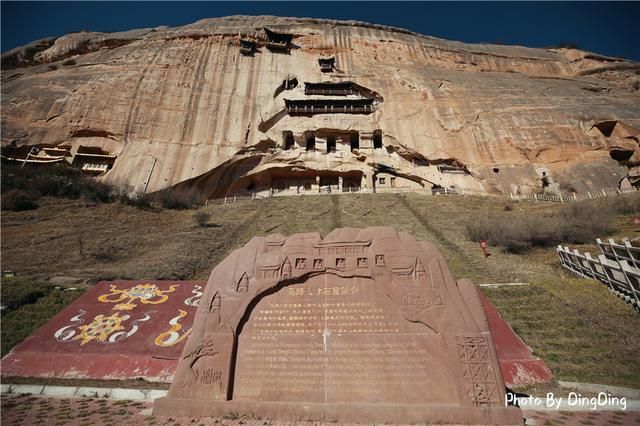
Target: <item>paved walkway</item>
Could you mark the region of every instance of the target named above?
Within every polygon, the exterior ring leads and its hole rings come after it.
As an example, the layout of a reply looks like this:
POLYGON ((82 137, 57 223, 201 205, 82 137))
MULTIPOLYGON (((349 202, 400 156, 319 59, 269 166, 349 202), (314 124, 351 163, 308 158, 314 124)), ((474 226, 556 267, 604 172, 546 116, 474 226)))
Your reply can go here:
MULTIPOLYGON (((14 394, 3 394, 1 400, 1 423, 8 425, 53 425, 57 426, 70 425, 86 426, 93 425, 172 425, 177 426, 182 425, 269 426, 313 426, 332 423, 311 422, 275 421, 248 418, 231 413, 219 418, 194 418, 151 416, 152 401, 117 400, 108 398, 85 398, 81 397, 67 398, 54 398, 40 395, 14 394)), ((628 426, 640 426, 640 411, 531 411, 524 411, 528 425, 561 426, 613 425, 628 426)))

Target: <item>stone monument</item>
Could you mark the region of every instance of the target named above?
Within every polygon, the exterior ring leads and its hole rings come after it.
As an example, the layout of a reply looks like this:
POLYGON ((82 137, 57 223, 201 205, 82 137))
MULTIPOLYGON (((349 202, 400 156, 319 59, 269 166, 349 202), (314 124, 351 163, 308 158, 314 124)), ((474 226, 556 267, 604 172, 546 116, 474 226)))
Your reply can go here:
POLYGON ((212 272, 167 397, 155 400, 154 415, 217 416, 232 412, 270 418, 354 422, 418 422, 472 424, 522 424, 521 409, 505 406, 505 388, 488 325, 476 288, 470 280, 454 280, 443 258, 433 246, 387 226, 362 229, 338 228, 322 239, 318 233, 256 237, 227 257, 212 272))

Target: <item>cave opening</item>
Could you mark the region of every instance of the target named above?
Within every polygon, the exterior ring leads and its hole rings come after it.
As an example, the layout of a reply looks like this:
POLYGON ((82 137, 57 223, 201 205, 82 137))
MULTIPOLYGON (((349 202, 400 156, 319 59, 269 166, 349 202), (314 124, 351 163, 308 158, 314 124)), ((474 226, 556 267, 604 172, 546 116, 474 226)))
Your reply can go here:
POLYGON ((373 145, 374 149, 377 149, 382 148, 382 134, 381 130, 375 130, 373 134, 373 145))
POLYGON ((633 150, 612 149, 610 153, 611 158, 619 162, 625 162, 629 160, 633 155, 633 150))
POLYGON ((356 133, 352 133, 350 136, 350 146, 351 150, 359 149, 359 135, 356 133))
POLYGON ((283 134, 283 144, 284 150, 289 150, 293 148, 295 143, 294 141, 293 132, 291 131, 284 131, 283 134))
POLYGON ((315 144, 316 140, 315 139, 315 134, 312 132, 310 132, 306 134, 306 149, 307 151, 311 151, 315 150, 315 144))
POLYGON ((612 134, 617 124, 617 121, 604 121, 593 125, 606 137, 610 137, 612 134))
POLYGON ((333 135, 329 135, 326 139, 327 153, 335 152, 336 150, 336 137, 333 135))
POLYGON ((542 182, 542 186, 543 190, 548 187, 549 187, 550 183, 550 180, 548 176, 543 172, 543 176, 541 180, 542 182))

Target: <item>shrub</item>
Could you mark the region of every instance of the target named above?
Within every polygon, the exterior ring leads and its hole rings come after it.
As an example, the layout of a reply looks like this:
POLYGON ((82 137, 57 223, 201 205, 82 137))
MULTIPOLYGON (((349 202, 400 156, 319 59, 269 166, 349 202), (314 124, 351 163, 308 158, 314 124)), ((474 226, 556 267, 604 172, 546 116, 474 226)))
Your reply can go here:
POLYGON ((199 204, 199 195, 194 191, 175 188, 170 188, 166 190, 158 192, 152 195, 152 200, 159 203, 163 208, 183 210, 184 209, 190 209, 199 204))
POLYGON ((198 210, 193 216, 197 224, 201 227, 205 227, 207 226, 211 216, 211 214, 205 211, 202 210, 198 210))
POLYGON ((25 191, 17 189, 14 189, 2 194, 1 200, 2 210, 9 210, 18 211, 31 210, 35 209, 39 206, 36 201, 37 197, 25 191))
POLYGON ((94 201, 107 203, 113 201, 115 198, 114 188, 110 185, 97 181, 93 179, 85 180, 85 185, 81 192, 82 196, 90 201, 94 201))
POLYGON ((150 198, 140 193, 136 193, 120 197, 120 201, 124 204, 141 209, 148 209, 152 207, 151 205, 150 198))
POLYGON ((63 66, 71 66, 76 65, 76 61, 73 59, 68 59, 63 62, 63 66))
POLYGON ((613 208, 615 208, 616 212, 620 214, 631 214, 635 215, 640 214, 640 196, 633 194, 627 194, 616 197, 612 200, 613 208))

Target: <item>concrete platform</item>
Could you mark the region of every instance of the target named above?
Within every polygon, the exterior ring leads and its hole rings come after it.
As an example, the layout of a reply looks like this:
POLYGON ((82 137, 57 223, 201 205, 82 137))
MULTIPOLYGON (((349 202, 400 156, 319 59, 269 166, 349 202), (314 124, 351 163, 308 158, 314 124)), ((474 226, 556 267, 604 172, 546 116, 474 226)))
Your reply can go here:
MULTIPOLYGON (((170 382, 190 330, 201 293, 207 283, 200 281, 104 281, 97 284, 35 332, 3 358, 1 364, 3 376, 40 377, 110 380, 140 378, 156 382, 170 382)), ((509 387, 550 381, 552 375, 542 360, 533 356, 530 350, 501 317, 493 305, 481 295, 492 333, 505 382, 509 387)))
POLYGON ((107 281, 99 283, 64 309, 5 356, 1 362, 3 376, 44 377, 111 380, 141 378, 156 382, 170 382, 178 360, 188 336, 205 282, 195 281, 107 281))

